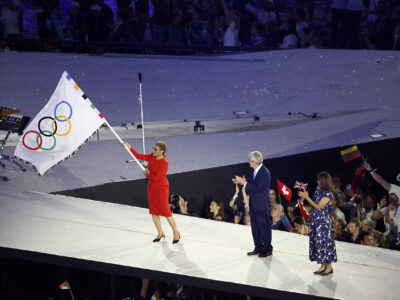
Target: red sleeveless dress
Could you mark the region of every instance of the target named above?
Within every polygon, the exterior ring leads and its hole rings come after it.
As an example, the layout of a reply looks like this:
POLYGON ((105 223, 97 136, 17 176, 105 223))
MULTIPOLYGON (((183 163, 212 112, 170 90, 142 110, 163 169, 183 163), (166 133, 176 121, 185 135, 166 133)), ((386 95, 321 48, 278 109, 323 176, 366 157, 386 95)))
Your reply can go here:
POLYGON ((171 217, 172 215, 169 204, 169 183, 166 176, 168 169, 168 161, 166 157, 159 160, 155 159, 157 158, 151 154, 139 154, 132 146, 130 150, 135 157, 140 160, 148 161, 148 169, 150 173, 145 176, 149 179, 149 183, 147 189, 147 194, 150 214, 162 216, 167 217, 171 217))

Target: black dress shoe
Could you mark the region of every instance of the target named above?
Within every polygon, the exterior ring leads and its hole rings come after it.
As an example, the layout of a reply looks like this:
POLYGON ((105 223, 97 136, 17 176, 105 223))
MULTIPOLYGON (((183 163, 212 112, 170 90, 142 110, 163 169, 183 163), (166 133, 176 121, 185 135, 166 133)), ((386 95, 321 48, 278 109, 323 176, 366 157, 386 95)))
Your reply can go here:
POLYGON ((315 271, 314 273, 315 275, 319 275, 325 271, 325 268, 320 271, 315 271))
POLYGON ((261 253, 256 250, 254 250, 252 251, 247 253, 248 256, 257 255, 261 253))
POLYGON ((259 257, 265 257, 272 256, 272 252, 262 252, 264 253, 259 253, 259 257))
POLYGON ((157 238, 152 241, 154 242, 159 242, 163 237, 165 240, 165 235, 163 234, 158 238, 157 236, 157 238))
POLYGON ((333 273, 333 269, 330 269, 332 270, 326 273, 324 272, 320 273, 321 276, 325 276, 329 275, 333 273))
POLYGON ((177 240, 173 240, 173 244, 175 244, 179 242, 180 240, 180 233, 179 236, 177 240))

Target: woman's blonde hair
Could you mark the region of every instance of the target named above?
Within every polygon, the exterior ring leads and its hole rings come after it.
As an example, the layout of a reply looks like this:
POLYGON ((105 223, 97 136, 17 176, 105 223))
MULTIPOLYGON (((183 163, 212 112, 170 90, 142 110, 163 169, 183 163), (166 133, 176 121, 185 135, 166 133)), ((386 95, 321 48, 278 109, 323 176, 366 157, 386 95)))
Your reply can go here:
POLYGON ((165 142, 161 141, 158 141, 154 144, 157 146, 163 151, 163 154, 165 154, 167 150, 167 144, 165 142))

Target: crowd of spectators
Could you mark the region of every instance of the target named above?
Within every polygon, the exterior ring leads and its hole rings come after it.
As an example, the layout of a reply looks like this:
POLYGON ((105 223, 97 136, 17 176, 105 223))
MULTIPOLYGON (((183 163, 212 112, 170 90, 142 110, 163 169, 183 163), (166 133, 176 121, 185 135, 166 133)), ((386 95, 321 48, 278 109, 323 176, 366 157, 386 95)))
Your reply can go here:
POLYGON ((148 44, 188 45, 196 46, 273 47, 287 48, 314 47, 363 49, 400 49, 400 4, 395 0, 108 0, 0 0, 0 37, 7 38, 42 39, 76 41, 96 41, 129 44, 143 43, 148 44), (115 12, 108 6, 112 1, 115 12))
MULTIPOLYGON (((390 183, 381 177, 371 166, 368 162, 363 162, 362 166, 356 170, 354 178, 351 183, 344 186, 339 176, 334 175, 333 180, 336 191, 330 204, 329 211, 336 240, 370 246, 400 250, 400 212, 398 212, 400 204, 400 174, 396 177, 397 184, 390 183), (388 193, 381 195, 377 193, 375 182, 380 185, 388 193)), ((309 235, 309 221, 301 212, 297 201, 295 200, 289 202, 277 192, 276 188, 270 188, 270 213, 272 229, 297 233, 305 235, 309 235)), ((213 199, 209 204, 207 211, 202 217, 218 221, 224 221, 251 226, 249 211, 249 198, 244 189, 236 185, 234 194, 229 203, 229 207, 224 208, 223 201, 213 199)), ((178 205, 172 207, 175 213, 189 214, 188 203, 182 196, 174 196, 180 199, 178 205)), ((304 207, 308 215, 311 215, 313 208, 304 202, 304 207)))

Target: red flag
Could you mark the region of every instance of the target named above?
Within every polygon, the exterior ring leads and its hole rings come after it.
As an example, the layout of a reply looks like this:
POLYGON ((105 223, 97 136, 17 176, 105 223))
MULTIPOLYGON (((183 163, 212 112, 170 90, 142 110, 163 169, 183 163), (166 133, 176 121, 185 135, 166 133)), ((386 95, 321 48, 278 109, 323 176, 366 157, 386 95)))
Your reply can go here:
POLYGON ((304 207, 302 202, 299 199, 298 202, 301 214, 305 219, 310 220, 310 217, 308 213, 304 207))
POLYGON ((279 193, 285 197, 288 202, 292 201, 291 200, 292 195, 292 191, 283 183, 277 179, 278 191, 279 193))

